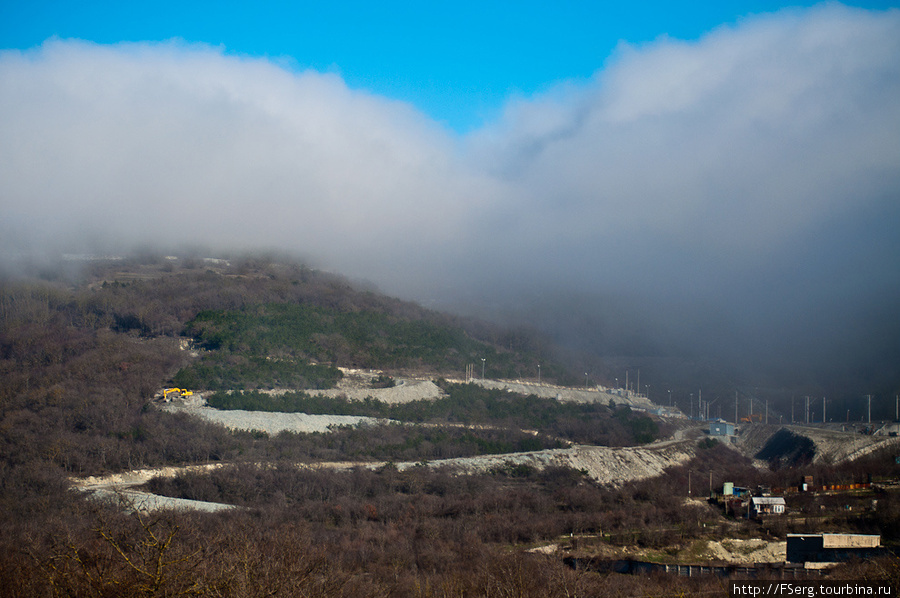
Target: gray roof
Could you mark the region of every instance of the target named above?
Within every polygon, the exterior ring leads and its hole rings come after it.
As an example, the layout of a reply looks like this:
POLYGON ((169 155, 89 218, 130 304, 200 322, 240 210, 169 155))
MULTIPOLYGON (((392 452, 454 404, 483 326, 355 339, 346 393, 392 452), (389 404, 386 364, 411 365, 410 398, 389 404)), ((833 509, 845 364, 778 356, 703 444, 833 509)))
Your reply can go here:
POLYGON ((786 505, 785 501, 783 497, 754 497, 751 499, 754 504, 761 505, 786 505))

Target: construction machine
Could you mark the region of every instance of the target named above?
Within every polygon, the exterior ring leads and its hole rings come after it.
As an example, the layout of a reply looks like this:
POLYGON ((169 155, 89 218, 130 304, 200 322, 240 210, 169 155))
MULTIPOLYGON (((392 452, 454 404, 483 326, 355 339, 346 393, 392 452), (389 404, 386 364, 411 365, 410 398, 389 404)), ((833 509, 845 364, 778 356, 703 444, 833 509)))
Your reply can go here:
POLYGON ((185 397, 190 396, 194 393, 191 391, 186 389, 174 388, 164 389, 163 396, 163 400, 168 400, 170 394, 177 394, 178 396, 185 397))

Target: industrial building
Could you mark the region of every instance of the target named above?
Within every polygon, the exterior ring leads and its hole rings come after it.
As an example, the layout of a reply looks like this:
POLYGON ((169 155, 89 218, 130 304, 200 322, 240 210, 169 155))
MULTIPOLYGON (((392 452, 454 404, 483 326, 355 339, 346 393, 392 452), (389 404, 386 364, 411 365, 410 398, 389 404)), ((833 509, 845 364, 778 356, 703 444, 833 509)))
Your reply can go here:
POLYGON ((864 559, 882 555, 888 553, 880 544, 880 535, 845 534, 841 533, 822 533, 818 534, 787 534, 787 561, 793 563, 837 563, 855 558, 864 559))
POLYGON ((733 436, 735 432, 735 428, 734 424, 719 420, 710 423, 709 430, 709 434, 712 436, 733 436))

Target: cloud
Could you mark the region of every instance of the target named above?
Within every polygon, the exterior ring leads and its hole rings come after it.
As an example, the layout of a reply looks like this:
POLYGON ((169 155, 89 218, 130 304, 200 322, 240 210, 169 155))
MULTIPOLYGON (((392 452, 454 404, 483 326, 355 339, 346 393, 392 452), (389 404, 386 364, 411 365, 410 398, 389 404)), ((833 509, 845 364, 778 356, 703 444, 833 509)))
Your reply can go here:
POLYGON ((2 179, 6 181, 3 205, 9 223, 29 232, 29 238, 52 239, 61 235, 100 235, 116 240, 165 242, 186 239, 227 246, 283 246, 316 254, 342 265, 405 246, 409 241, 440 240, 461 214, 454 206, 466 202, 470 175, 455 168, 451 138, 411 107, 348 88, 338 76, 311 72, 293 73, 263 60, 226 56, 221 50, 179 43, 102 46, 83 42, 52 40, 32 52, 2 54, 2 179))
POLYGON ((750 259, 765 258, 793 236, 814 229, 826 220, 860 208, 899 187, 897 137, 900 120, 898 61, 898 12, 872 14, 831 5, 801 13, 787 12, 716 31, 695 43, 663 39, 644 48, 625 48, 590 84, 574 90, 510 106, 504 121, 481 135, 478 154, 495 157, 495 172, 527 189, 543 220, 549 217, 572 235, 583 237, 609 236, 618 242, 639 233, 642 239, 660 236, 703 253, 730 252, 750 259), (536 206, 560 204, 555 217, 536 206))
POLYGON ((567 81, 536 97, 511 99, 499 120, 461 139, 409 105, 348 87, 338 75, 287 69, 273 61, 230 55, 222 49, 182 42, 105 45, 57 38, 29 51, 0 52, 0 208, 5 244, 40 245, 98 238, 109 244, 185 242, 239 248, 275 247, 299 252, 326 266, 420 299, 465 300, 498 305, 579 294, 582 312, 597 298, 618 297, 617 330, 639 321, 646 335, 683 336, 693 324, 707 331, 693 342, 721 346, 732 333, 750 345, 769 335, 785 347, 794 346, 778 331, 790 322, 792 335, 833 328, 820 345, 851 336, 862 343, 874 327, 867 315, 822 328, 836 314, 900 315, 882 302, 900 296, 900 49, 900 11, 861 11, 830 4, 749 18, 690 42, 664 38, 640 47, 623 44, 590 81, 567 81))
POLYGON ((517 189, 488 221, 484 236, 506 215, 513 214, 520 230, 529 230, 531 244, 519 243, 523 278, 530 271, 560 277, 582 291, 657 298, 654 304, 632 318, 636 327, 651 319, 667 320, 675 335, 685 331, 674 319, 705 319, 704 312, 734 324, 714 341, 796 346, 782 332, 820 339, 822 329, 836 330, 826 341, 835 344, 864 332, 833 322, 886 297, 897 297, 900 286, 900 245, 896 231, 900 217, 900 37, 900 12, 859 11, 834 4, 803 11, 787 11, 720 28, 695 42, 662 39, 642 47, 623 46, 592 81, 565 85, 542 97, 510 103, 502 120, 471 138, 471 152, 497 176, 517 189))

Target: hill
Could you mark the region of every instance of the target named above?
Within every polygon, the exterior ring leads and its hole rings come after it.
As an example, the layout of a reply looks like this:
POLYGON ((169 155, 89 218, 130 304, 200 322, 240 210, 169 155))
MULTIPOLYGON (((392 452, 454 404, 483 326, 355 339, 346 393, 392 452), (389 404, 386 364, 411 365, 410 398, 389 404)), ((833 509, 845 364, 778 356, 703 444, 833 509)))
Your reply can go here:
MULTIPOLYGON (((480 361, 487 377, 517 377, 540 366, 544 382, 566 382, 573 377, 552 358, 553 347, 537 336, 453 317, 356 287, 340 277, 294 263, 260 258, 235 261, 146 258, 86 261, 77 276, 70 270, 44 271, 37 277, 5 280, 0 289, 0 356, 3 444, 8 463, 64 473, 87 474, 214 459, 269 458, 273 452, 298 459, 324 458, 320 445, 300 437, 278 447, 250 433, 231 433, 196 419, 148 408, 160 387, 174 385, 195 390, 306 390, 334 386, 343 375, 339 367, 378 368, 384 372, 379 384, 391 384, 392 375, 430 373, 436 377, 464 377, 466 366, 480 361)), ((476 446, 553 448, 557 437, 625 444, 653 440, 655 431, 640 414, 613 414, 606 405, 568 407, 497 391, 470 389, 453 386, 454 407, 411 418, 422 421, 452 420, 483 423, 511 430, 503 440, 478 431, 476 446), (521 437, 520 427, 532 428, 540 412, 541 444, 521 437)), ((445 457, 471 455, 471 436, 439 442, 408 430, 388 446, 441 446, 445 457)), ((391 459, 389 449, 361 448, 355 440, 356 450, 391 459)), ((384 417, 372 403, 365 414, 384 417)), ((417 458, 434 458, 427 449, 417 458)), ((341 457, 330 449, 326 458, 341 457)))
MULTIPOLYGON (((667 433, 663 423, 627 406, 594 399, 600 392, 579 391, 577 400, 562 401, 521 388, 521 392, 445 379, 464 376, 467 364, 483 365, 486 377, 524 377, 540 363, 543 382, 585 381, 554 361, 553 347, 538 336, 448 316, 353 285, 339 277, 282 261, 255 258, 235 262, 157 259, 89 261, 82 272, 45 271, 38 278, 6 280, 0 286, 0 492, 0 596, 65 595, 209 595, 242 597, 267 595, 396 596, 478 595, 485 588, 515 589, 523 597, 607 593, 607 579, 568 569, 562 558, 529 551, 549 542, 639 543, 656 548, 703 538, 727 526, 712 508, 682 505, 694 470, 717 480, 767 481, 745 458, 717 443, 651 443, 667 433), (304 433, 230 429, 180 411, 158 409, 159 388, 177 383, 224 409, 314 413, 392 420, 385 425, 331 427, 327 432, 304 433), (169 470, 194 465, 148 481, 149 491, 189 501, 209 501, 242 507, 206 513, 122 511, 115 502, 92 501, 70 490, 72 478, 111 473, 126 479, 139 469, 169 470), (354 401, 340 393, 348 366, 364 369, 372 387, 390 386, 407 376, 427 374, 436 391, 425 400, 386 402, 370 396, 354 401)), ((878 513, 841 523, 854 529, 874 523, 896 535, 895 499, 882 496, 878 513)), ((840 473, 854 478, 885 467, 882 454, 864 468, 840 473)), ((713 588, 691 581, 667 585, 684 592, 713 588)), ((619 588, 636 588, 644 581, 618 581, 619 588)), ((135 494, 112 494, 127 503, 135 494)))

